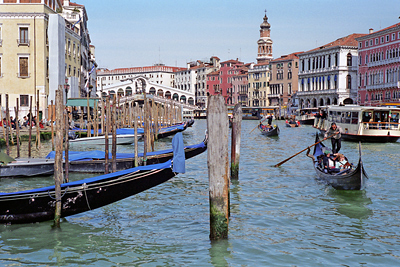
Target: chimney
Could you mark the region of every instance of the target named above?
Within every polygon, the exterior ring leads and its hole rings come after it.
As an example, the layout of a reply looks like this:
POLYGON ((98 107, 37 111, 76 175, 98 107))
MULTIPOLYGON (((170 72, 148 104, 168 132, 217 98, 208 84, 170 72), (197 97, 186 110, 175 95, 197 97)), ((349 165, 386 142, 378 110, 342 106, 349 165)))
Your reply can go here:
POLYGON ((372 34, 373 33, 373 29, 371 27, 369 30, 369 34, 372 34))
POLYGON ((68 0, 64 0, 63 2, 63 6, 69 6, 69 2, 71 1, 68 0))

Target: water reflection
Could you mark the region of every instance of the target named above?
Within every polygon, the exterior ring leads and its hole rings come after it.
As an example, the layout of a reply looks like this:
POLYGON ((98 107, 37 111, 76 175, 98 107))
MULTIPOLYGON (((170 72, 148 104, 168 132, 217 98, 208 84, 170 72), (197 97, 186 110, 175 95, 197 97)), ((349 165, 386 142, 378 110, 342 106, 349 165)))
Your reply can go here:
POLYGON ((232 248, 231 245, 228 240, 216 240, 218 241, 213 241, 211 242, 211 246, 209 249, 210 260, 212 265, 215 266, 221 267, 226 266, 230 266, 228 263, 227 259, 233 258, 232 257, 231 252, 232 248))
POLYGON ((372 210, 367 207, 372 203, 371 199, 366 195, 366 190, 338 190, 330 189, 327 193, 328 197, 329 195, 333 201, 333 202, 337 204, 335 209, 341 214, 346 216, 352 219, 365 219, 373 214, 372 210))

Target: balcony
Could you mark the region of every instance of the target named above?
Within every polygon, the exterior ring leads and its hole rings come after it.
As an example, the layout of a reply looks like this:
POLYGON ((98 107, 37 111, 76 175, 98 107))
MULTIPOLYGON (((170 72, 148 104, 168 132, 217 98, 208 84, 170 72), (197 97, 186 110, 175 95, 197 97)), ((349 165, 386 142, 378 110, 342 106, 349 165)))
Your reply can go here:
POLYGON ((381 89, 396 88, 400 88, 400 81, 396 82, 384 83, 380 84, 368 85, 366 86, 366 90, 376 90, 381 89))
POLYGON ((374 67, 386 65, 391 64, 397 63, 399 62, 399 58, 392 58, 388 59, 382 60, 372 62, 368 62, 367 65, 369 67, 374 67))
POLYGON ((30 40, 28 39, 17 39, 17 42, 18 46, 28 46, 29 48, 30 44, 30 40))

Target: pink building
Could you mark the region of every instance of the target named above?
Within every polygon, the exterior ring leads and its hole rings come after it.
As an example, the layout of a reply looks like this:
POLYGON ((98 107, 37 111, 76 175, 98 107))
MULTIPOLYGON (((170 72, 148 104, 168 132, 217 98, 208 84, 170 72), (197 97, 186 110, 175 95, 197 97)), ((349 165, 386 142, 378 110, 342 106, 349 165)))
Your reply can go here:
POLYGON ((392 104, 400 104, 400 35, 400 23, 399 23, 376 32, 371 29, 369 34, 356 39, 358 42, 359 56, 358 71, 358 105, 370 105, 374 106, 392 104))
POLYGON ((232 97, 233 88, 232 87, 232 78, 233 76, 238 74, 238 70, 242 68, 244 66, 243 62, 236 60, 229 60, 227 61, 221 62, 220 75, 220 87, 221 93, 224 97, 227 104, 233 104, 232 97))
POLYGON ((207 75, 207 96, 212 95, 216 95, 221 94, 220 85, 219 72, 218 70, 213 72, 212 72, 207 75))

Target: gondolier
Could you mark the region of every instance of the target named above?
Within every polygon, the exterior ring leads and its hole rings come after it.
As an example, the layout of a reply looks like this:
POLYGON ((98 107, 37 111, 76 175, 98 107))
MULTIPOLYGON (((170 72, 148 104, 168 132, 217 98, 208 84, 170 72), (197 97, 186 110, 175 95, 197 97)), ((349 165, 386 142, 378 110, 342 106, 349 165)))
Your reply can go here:
POLYGON ((332 136, 331 139, 332 146, 332 150, 333 154, 337 153, 340 151, 341 147, 341 133, 343 133, 343 131, 341 127, 336 125, 336 123, 334 122, 332 122, 331 127, 325 132, 324 139, 325 140, 329 137, 327 136, 332 136))

